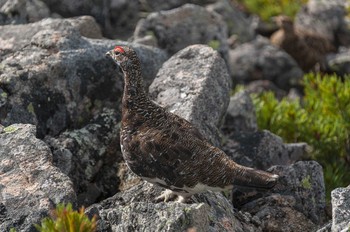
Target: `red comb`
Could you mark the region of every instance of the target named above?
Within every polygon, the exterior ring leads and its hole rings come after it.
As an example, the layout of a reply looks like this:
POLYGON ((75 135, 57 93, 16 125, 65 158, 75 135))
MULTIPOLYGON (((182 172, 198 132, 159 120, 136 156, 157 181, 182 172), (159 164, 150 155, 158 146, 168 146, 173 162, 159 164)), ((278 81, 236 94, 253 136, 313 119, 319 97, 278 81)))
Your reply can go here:
POLYGON ((120 46, 116 46, 115 45, 114 52, 125 53, 125 50, 120 46))

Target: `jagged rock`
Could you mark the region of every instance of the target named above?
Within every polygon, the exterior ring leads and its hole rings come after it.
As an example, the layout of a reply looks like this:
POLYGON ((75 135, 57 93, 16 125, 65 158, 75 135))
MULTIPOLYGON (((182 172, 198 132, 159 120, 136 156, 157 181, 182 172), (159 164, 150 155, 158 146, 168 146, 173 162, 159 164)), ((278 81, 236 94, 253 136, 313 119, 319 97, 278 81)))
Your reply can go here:
POLYGON ((207 6, 206 8, 210 11, 214 11, 220 15, 226 23, 228 28, 228 33, 230 36, 235 35, 236 39, 235 42, 242 43, 250 41, 255 38, 255 34, 254 29, 252 25, 252 18, 249 18, 243 14, 243 12, 238 9, 237 5, 234 1, 224 0, 220 0, 215 3, 207 6))
POLYGON ((120 181, 117 175, 119 167, 118 163, 122 162, 122 157, 119 142, 119 123, 121 119, 120 114, 114 110, 108 109, 104 109, 101 115, 97 116, 87 125, 80 129, 63 132, 56 138, 49 136, 45 137, 45 141, 49 144, 53 154, 53 163, 64 173, 70 177, 73 182, 75 190, 77 194, 78 205, 91 205, 99 200, 104 199, 113 195, 117 192, 120 181))
MULTIPOLYGON (((116 45, 117 41, 91 39, 81 36, 80 31, 85 31, 89 26, 90 19, 86 17, 78 19, 46 19, 36 23, 24 25, 7 25, 0 28, 0 41, 6 49, 1 50, 0 79, 2 92, 6 94, 4 106, 0 110, 1 117, 0 122, 4 125, 9 125, 13 123, 31 123, 37 125, 37 131, 39 138, 48 135, 55 135, 68 128, 78 128, 86 124, 93 116, 98 114, 105 107, 113 108, 120 102, 123 86, 123 75, 116 75, 115 66, 111 60, 105 58, 105 53, 116 45)), ((138 45, 132 45, 139 54, 147 85, 151 82, 159 68, 166 58, 165 53, 157 49, 138 45)))
POLYGON ((164 63, 150 87, 150 93, 152 98, 161 105, 166 107, 169 111, 179 115, 188 120, 196 126, 213 144, 217 146, 221 143, 219 129, 222 123, 229 102, 230 80, 224 61, 215 50, 205 45, 192 45, 180 51, 164 63))
POLYGON ((193 196, 191 204, 184 204, 175 202, 163 203, 155 203, 154 198, 161 193, 161 188, 144 182, 135 186, 128 190, 120 193, 97 204, 95 204, 86 209, 86 213, 92 216, 94 214, 98 216, 98 231, 102 232, 107 231, 170 231, 232 231, 236 232, 255 231, 262 231, 259 227, 259 221, 248 214, 234 211, 231 204, 222 194, 210 192, 193 196))
POLYGON ((350 186, 349 186, 345 188, 338 188, 334 190, 331 192, 332 204, 332 231, 336 232, 341 231, 348 231, 350 227, 350 186))
POLYGON ((244 131, 257 131, 258 127, 257 125, 257 121, 255 113, 255 109, 252 101, 249 95, 246 91, 241 91, 235 94, 236 95, 231 96, 225 120, 224 128, 223 129, 227 134, 235 132, 244 131))
POLYGON ((48 146, 42 141, 35 137, 35 126, 27 124, 14 124, 5 128, 0 134, 0 170, 1 175, 0 182, 0 231, 9 231, 13 227, 18 231, 36 231, 33 225, 34 223, 39 224, 42 217, 47 216, 49 211, 58 203, 69 202, 76 204, 76 197, 71 180, 56 167, 52 164, 52 155, 48 146))
POLYGON ((322 35, 327 38, 331 41, 336 45, 341 46, 350 46, 350 29, 349 31, 350 22, 345 19, 349 5, 348 0, 336 0, 332 1, 322 0, 309 0, 307 4, 300 10, 296 16, 295 26, 297 28, 322 35))
POLYGON ((280 88, 286 90, 294 86, 298 85, 303 75, 302 71, 294 60, 289 55, 270 44, 268 40, 261 37, 258 38, 249 43, 245 43, 229 51, 229 60, 228 65, 230 66, 231 74, 233 81, 240 83, 248 83, 257 80, 270 80, 280 88))
POLYGON ((326 213, 325 190, 322 167, 316 161, 301 161, 289 166, 275 166, 269 169, 272 173, 277 173, 280 177, 279 183, 271 191, 267 196, 262 197, 260 192, 255 193, 251 190, 247 191, 243 189, 239 189, 233 192, 233 204, 242 211, 248 212, 253 216, 257 217, 261 222, 263 231, 298 231, 303 230, 308 231, 312 231, 316 229, 318 225, 322 225, 326 220, 326 213), (260 197, 256 201, 254 197, 260 197))
POLYGON ((187 4, 172 10, 152 13, 147 16, 147 18, 140 20, 137 25, 134 34, 134 39, 139 39, 152 33, 156 38, 158 47, 166 50, 171 55, 188 46, 194 44, 209 44, 217 49, 222 53, 223 57, 227 57, 227 45, 226 41, 227 37, 227 29, 226 25, 218 14, 208 11, 203 7, 191 4, 187 4))
POLYGON ((305 215, 314 223, 319 225, 324 223, 326 219, 326 211, 325 188, 323 176, 323 171, 321 166, 315 161, 300 161, 290 166, 276 166, 271 169, 272 172, 275 172, 281 176, 280 185, 276 187, 273 191, 277 191, 282 195, 291 195, 295 198, 296 202, 295 206, 297 210, 305 215))
POLYGON ((51 11, 59 14, 65 17, 69 17, 87 15, 93 16, 102 28, 104 36, 111 38, 126 39, 131 36, 139 17, 139 2, 136 0, 131 0, 127 1, 123 0, 103 1, 85 0, 77 0, 73 1, 67 0, 42 0, 47 4, 51 11))
POLYGON ((304 143, 288 144, 284 144, 282 138, 266 130, 255 132, 242 132, 242 131, 233 133, 228 137, 222 149, 234 160, 238 163, 243 165, 265 170, 274 165, 289 165, 302 158, 305 157, 307 145, 304 143))

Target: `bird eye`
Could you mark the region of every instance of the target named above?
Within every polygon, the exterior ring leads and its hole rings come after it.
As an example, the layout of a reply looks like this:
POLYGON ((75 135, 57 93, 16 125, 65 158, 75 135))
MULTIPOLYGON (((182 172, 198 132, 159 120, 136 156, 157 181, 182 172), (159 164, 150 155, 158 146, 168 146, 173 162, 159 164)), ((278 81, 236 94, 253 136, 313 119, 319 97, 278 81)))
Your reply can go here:
POLYGON ((114 52, 117 53, 125 53, 125 51, 121 46, 117 46, 114 48, 114 52))

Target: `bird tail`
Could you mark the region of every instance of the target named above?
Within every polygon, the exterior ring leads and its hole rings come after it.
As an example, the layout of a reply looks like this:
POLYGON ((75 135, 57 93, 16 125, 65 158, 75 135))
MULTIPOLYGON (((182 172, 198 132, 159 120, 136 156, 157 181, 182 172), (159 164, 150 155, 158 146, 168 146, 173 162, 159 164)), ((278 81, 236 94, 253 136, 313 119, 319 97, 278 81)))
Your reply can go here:
POLYGON ((275 174, 269 173, 264 171, 242 166, 238 165, 240 166, 235 170, 238 170, 233 181, 233 185, 237 185, 246 187, 250 187, 264 189, 269 189, 273 188, 276 184, 278 180, 279 176, 275 174))

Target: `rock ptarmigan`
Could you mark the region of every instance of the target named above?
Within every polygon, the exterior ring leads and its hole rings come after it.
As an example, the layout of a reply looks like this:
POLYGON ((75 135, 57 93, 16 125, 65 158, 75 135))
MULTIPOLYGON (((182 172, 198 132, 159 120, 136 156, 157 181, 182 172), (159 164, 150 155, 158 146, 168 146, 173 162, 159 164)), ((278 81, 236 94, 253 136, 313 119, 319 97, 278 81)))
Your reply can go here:
POLYGON ((106 53, 119 65, 124 74, 125 83, 122 104, 122 121, 120 141, 122 153, 126 163, 132 172, 149 182, 159 185, 167 189, 156 199, 167 201, 177 196, 179 202, 185 202, 191 195, 209 190, 220 191, 232 189, 234 185, 240 185, 268 189, 273 187, 278 179, 278 175, 242 166, 234 162, 220 149, 210 144, 190 122, 174 114, 167 111, 149 99, 143 88, 140 62, 136 53, 132 48, 124 46, 117 46, 112 50, 106 53))
POLYGON ((272 44, 285 50, 288 54, 292 56, 304 72, 307 72, 313 70, 316 64, 325 65, 323 64, 326 54, 336 52, 336 48, 333 46, 329 40, 317 34, 302 30, 295 29, 292 19, 287 16, 282 15, 274 18, 275 21, 279 28, 279 30, 272 34, 270 38, 272 44))

